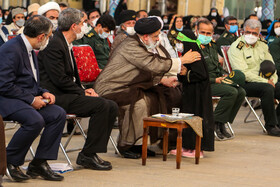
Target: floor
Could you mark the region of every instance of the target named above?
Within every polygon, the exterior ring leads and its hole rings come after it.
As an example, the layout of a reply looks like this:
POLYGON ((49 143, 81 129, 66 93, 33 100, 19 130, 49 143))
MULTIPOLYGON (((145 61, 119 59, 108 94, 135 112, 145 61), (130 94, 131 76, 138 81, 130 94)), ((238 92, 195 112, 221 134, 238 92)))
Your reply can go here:
MULTIPOLYGON (((75 170, 74 171, 63 174, 65 178, 63 182, 52 182, 39 179, 33 179, 23 183, 10 182, 8 178, 4 177, 3 187, 22 187, 20 186, 37 187, 62 186, 73 187, 80 186, 84 187, 91 186, 183 186, 279 186, 280 165, 279 161, 280 153, 280 138, 265 135, 257 122, 253 122, 244 124, 243 119, 249 108, 242 107, 240 110, 236 119, 232 126, 236 134, 234 139, 226 141, 215 141, 215 152, 205 152, 205 158, 201 159, 199 165, 194 165, 194 159, 182 158, 181 170, 175 169, 176 165, 176 160, 175 156, 169 155, 167 161, 163 162, 160 154, 154 158, 148 158, 146 167, 141 165, 141 159, 134 160, 121 158, 116 155, 111 143, 108 144, 108 153, 99 155, 104 159, 112 162, 113 170, 109 171, 97 171, 84 169, 74 164, 75 170)), ((74 147, 82 146, 83 140, 81 136, 75 136, 69 146, 74 147)), ((69 155, 72 162, 75 163, 78 152, 71 152, 69 155)), ((67 162, 60 151, 57 163, 64 163, 67 162)), ((8 142, 15 130, 9 130, 6 135, 6 139, 8 142)), ((114 129, 112 134, 115 139, 119 131, 114 129)), ((27 159, 32 157, 28 154, 27 159)), ((34 144, 35 149, 37 140, 34 144)))

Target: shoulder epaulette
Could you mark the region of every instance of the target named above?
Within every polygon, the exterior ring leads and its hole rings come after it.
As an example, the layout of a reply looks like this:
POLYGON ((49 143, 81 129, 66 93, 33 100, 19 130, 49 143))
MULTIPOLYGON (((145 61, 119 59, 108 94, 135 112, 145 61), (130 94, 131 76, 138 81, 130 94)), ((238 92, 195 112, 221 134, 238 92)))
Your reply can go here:
POLYGON ((265 39, 261 38, 260 37, 260 41, 265 42, 263 43, 267 44, 267 41, 265 39))
POLYGON ((226 33, 222 36, 224 37, 227 37, 228 33, 226 33))
POLYGON ((216 44, 216 41, 212 39, 211 42, 212 43, 216 44))
POLYGON ((95 34, 91 32, 87 34, 87 37, 91 37, 95 34))
POLYGON ((175 30, 171 30, 170 33, 171 35, 175 35, 176 33, 176 31, 175 30))
POLYGON ((240 41, 237 46, 237 48, 241 50, 245 44, 243 41, 240 41))

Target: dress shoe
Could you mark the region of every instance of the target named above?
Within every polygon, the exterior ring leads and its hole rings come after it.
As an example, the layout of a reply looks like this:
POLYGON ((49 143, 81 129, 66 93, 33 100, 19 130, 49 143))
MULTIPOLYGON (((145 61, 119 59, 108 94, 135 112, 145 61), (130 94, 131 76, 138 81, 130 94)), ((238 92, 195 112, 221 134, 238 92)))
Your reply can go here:
POLYGON ((50 167, 46 161, 40 164, 36 165, 32 163, 32 160, 29 165, 27 170, 27 174, 33 178, 40 176, 46 180, 55 181, 61 181, 65 178, 64 177, 52 171, 50 167))
POLYGON ((268 135, 272 136, 276 136, 280 137, 280 130, 276 125, 275 127, 271 126, 265 126, 265 127, 267 131, 268 135))
MULTIPOLYGON (((132 146, 129 150, 135 153, 137 153, 141 155, 142 155, 142 145, 136 145, 132 146)), ((156 156, 155 152, 148 149, 147 150, 147 156, 151 157, 155 157, 156 156)))
POLYGON ((101 158, 96 154, 94 155, 100 164, 107 166, 111 166, 112 167, 111 163, 108 161, 106 161, 101 158))
POLYGON ((231 134, 227 132, 226 128, 224 123, 220 123, 219 125, 220 127, 220 131, 223 135, 223 136, 227 138, 231 138, 233 136, 231 134))
POLYGON ((120 154, 125 158, 133 159, 137 159, 141 158, 141 154, 133 152, 129 150, 124 150, 126 151, 120 151, 120 154))
POLYGON ((20 166, 14 166, 11 164, 7 164, 7 173, 6 175, 10 178, 11 176, 11 179, 17 182, 19 182, 30 179, 30 177, 29 176, 24 174, 19 167, 20 166))
POLYGON ((80 152, 76 161, 77 164, 83 166, 83 167, 95 170, 111 170, 112 168, 112 166, 110 165, 104 165, 100 163, 98 157, 97 159, 97 155, 92 156, 94 157, 89 157, 85 155, 81 152, 80 152))
POLYGON ((224 136, 220 130, 220 127, 219 122, 216 122, 215 125, 215 131, 218 138, 218 139, 223 140, 224 138, 224 136))

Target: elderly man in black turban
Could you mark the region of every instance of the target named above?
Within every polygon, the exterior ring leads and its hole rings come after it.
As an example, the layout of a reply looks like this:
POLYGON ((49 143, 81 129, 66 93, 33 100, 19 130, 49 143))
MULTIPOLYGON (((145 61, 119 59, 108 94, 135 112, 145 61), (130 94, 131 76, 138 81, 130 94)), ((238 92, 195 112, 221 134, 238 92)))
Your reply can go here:
POLYGON ((128 37, 115 49, 111 55, 107 65, 96 80, 94 88, 97 93, 101 96, 115 101, 119 106, 119 113, 120 135, 118 144, 121 154, 127 158, 139 158, 141 153, 142 138, 143 132, 143 117, 160 112, 164 113, 167 109, 166 104, 166 91, 162 91, 168 88, 173 88, 177 86, 177 73, 180 73, 181 65, 193 62, 201 58, 199 53, 190 51, 180 58, 175 58, 171 59, 167 51, 158 43, 161 26, 160 21, 154 16, 149 18, 143 18, 137 21, 134 28, 137 34, 128 37))

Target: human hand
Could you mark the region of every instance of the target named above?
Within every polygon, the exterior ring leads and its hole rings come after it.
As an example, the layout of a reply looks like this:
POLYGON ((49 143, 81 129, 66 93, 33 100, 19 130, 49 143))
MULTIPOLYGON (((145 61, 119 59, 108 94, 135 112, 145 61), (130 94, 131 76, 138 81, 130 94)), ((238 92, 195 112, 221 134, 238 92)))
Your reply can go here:
POLYGON ((181 68, 180 75, 186 75, 187 73, 187 68, 183 65, 181 65, 181 68))
POLYGON ((99 95, 93 90, 95 89, 89 88, 91 89, 87 89, 86 88, 85 93, 86 96, 99 97, 99 95))
POLYGON ((219 77, 217 78, 216 78, 215 82, 219 84, 221 84, 222 80, 226 79, 224 78, 226 77, 219 77))
POLYGON ((196 51, 192 51, 192 49, 190 50, 186 53, 180 58, 183 65, 184 64, 188 64, 192 63, 201 59, 201 57, 200 53, 196 51))
POLYGON ((55 102, 55 96, 52 94, 48 92, 46 92, 42 94, 42 95, 44 99, 48 99, 51 101, 47 104, 54 104, 55 102))
POLYGON ((275 89, 275 83, 274 85, 273 79, 269 79, 268 82, 268 84, 271 84, 275 89))
POLYGON ((178 81, 177 77, 169 77, 167 78, 162 78, 160 82, 162 84, 165 86, 169 87, 173 87, 174 88, 178 85, 178 81))
POLYGON ((46 106, 46 104, 42 99, 44 98, 41 96, 36 96, 34 99, 34 101, 31 105, 32 107, 38 110, 41 109, 41 108, 46 106))

